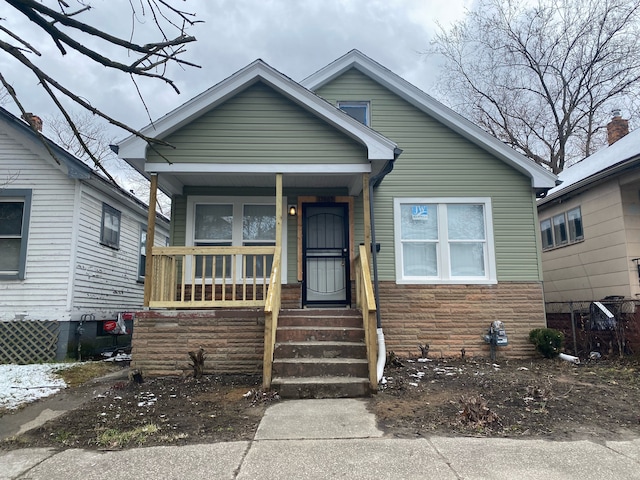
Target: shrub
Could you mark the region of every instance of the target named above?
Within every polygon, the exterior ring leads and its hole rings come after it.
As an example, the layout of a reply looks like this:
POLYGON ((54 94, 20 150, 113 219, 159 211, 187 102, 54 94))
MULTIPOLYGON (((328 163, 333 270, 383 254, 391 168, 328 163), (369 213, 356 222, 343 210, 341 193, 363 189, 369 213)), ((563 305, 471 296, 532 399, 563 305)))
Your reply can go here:
POLYGON ((562 348, 564 339, 563 333, 557 330, 549 328, 540 328, 530 331, 529 338, 530 342, 535 345, 536 350, 546 358, 555 358, 560 352, 562 348))

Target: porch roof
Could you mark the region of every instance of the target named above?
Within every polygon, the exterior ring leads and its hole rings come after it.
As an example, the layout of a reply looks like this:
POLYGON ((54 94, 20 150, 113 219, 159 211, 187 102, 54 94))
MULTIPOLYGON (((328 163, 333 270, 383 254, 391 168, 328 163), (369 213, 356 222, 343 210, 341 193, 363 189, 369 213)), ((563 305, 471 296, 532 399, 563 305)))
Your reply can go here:
POLYGON ((163 139, 260 81, 267 85, 286 98, 366 148, 366 163, 313 164, 309 163, 244 163, 240 164, 220 163, 189 163, 147 162, 148 145, 146 141, 133 135, 118 143, 118 155, 139 172, 147 177, 152 173, 159 173, 159 187, 167 193, 180 193, 185 185, 258 187, 272 185, 275 172, 284 174, 284 186, 293 188, 346 187, 355 195, 361 187, 361 174, 367 172, 378 173, 387 162, 396 158, 401 151, 396 143, 354 119, 317 95, 271 67, 259 59, 192 99, 158 120, 140 130, 145 136, 163 139))

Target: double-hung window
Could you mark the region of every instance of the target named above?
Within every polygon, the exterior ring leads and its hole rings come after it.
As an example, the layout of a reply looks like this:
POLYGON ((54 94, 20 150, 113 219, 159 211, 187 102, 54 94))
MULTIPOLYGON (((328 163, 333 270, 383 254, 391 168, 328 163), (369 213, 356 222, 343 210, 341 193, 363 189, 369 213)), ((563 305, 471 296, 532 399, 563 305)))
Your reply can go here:
MULTIPOLYGON (((195 205, 195 221, 194 246, 232 246, 233 215, 233 204, 209 204, 203 203, 195 205)), ((211 276, 213 267, 213 263, 215 259, 215 275, 218 279, 223 276, 223 268, 225 277, 231 277, 231 264, 225 261, 224 256, 206 257, 206 276, 211 276)), ((202 276, 202 257, 196 257, 196 276, 202 276)))
POLYGON ((107 204, 103 202, 102 209, 101 234, 100 243, 113 249, 119 249, 120 232, 121 212, 107 204))
POLYGON ((30 189, 1 189, 0 194, 0 279, 25 279, 25 274, 28 234, 32 192, 30 189))
MULTIPOLYGON (((243 230, 243 246, 275 246, 276 232, 276 224, 275 205, 253 204, 245 204, 243 207, 243 216, 242 220, 243 230)), ((266 265, 263 265, 264 256, 257 256, 247 256, 246 260, 248 276, 253 276, 254 272, 254 260, 256 265, 256 276, 261 279, 265 274, 270 275, 273 258, 270 256, 266 258, 266 265)))
MULTIPOLYGON (((275 200, 271 197, 189 197, 187 208, 187 245, 192 241, 194 246, 275 246, 276 234, 276 215, 275 200)), ((255 275, 259 280, 270 275, 273 259, 272 255, 265 257, 261 255, 245 255, 243 259, 239 257, 236 267, 237 279, 243 276, 243 264, 247 277, 253 277, 255 264, 255 275)), ((222 277, 231 278, 232 266, 229 257, 219 256, 206 256, 205 261, 206 276, 210 277, 213 271, 213 264, 215 259, 215 277, 220 280, 222 277)), ((196 278, 202 275, 202 256, 195 259, 196 278)), ((283 242, 287 240, 283 237, 283 242)))
POLYGON ((578 242, 584 239, 584 236, 580 206, 566 211, 540 221, 540 226, 543 249, 548 249, 578 242))
POLYGON ((489 198, 395 198, 394 203, 396 267, 396 276, 398 283, 496 283, 495 261, 491 215, 491 202, 489 198))

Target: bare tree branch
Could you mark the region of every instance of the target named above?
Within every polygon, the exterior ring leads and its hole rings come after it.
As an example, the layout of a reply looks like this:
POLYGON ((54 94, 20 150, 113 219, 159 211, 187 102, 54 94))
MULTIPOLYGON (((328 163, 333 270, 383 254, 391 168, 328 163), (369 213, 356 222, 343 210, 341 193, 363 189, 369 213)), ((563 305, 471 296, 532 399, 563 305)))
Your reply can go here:
POLYGON ((201 22, 192 14, 175 6, 179 0, 144 0, 130 1, 131 14, 134 22, 129 39, 123 39, 97 27, 94 22, 80 20, 97 9, 79 0, 74 8, 69 0, 5 0, 7 4, 31 21, 32 31, 19 34, 6 24, 8 19, 0 19, 6 25, 0 25, 0 32, 6 37, 0 40, 0 51, 14 59, 22 69, 16 81, 11 81, 6 70, 0 80, 21 112, 26 113, 20 101, 19 85, 24 84, 24 71, 30 71, 37 79, 40 85, 68 123, 81 149, 104 174, 115 183, 115 180, 103 166, 99 157, 92 150, 92 146, 86 143, 82 132, 74 122, 71 115, 62 99, 66 98, 89 112, 142 139, 150 145, 170 146, 167 142, 144 135, 139 131, 107 114, 77 93, 65 87, 64 82, 52 76, 30 59, 30 55, 40 55, 41 45, 52 42, 63 57, 73 50, 96 64, 127 75, 146 108, 142 93, 136 82, 136 78, 149 78, 163 82, 179 93, 176 83, 166 75, 168 64, 200 68, 195 64, 182 58, 186 51, 186 45, 195 41, 195 37, 187 34, 187 28, 201 22), (160 38, 153 42, 138 43, 134 39, 134 27, 146 15, 153 20, 145 26, 147 33, 149 24, 160 38), (131 61, 123 62, 117 58, 123 54, 131 56, 131 61), (98 39, 100 47, 91 46, 88 38, 98 39), (32 33, 32 39, 27 38, 32 33))
POLYGON ((441 28, 429 52, 442 55, 447 63, 440 81, 441 98, 457 98, 452 107, 533 160, 558 174, 568 162, 579 160, 592 153, 602 142, 598 139, 614 106, 631 105, 640 91, 640 0, 540 0, 534 3, 523 0, 479 0, 465 18, 448 29, 441 28))

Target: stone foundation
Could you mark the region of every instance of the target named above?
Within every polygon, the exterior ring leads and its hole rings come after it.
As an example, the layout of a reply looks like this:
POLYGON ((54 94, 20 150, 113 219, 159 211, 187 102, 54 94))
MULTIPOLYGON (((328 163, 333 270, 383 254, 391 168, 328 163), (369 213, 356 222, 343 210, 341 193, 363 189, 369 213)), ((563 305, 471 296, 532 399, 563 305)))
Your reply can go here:
MULTIPOLYGON (((380 282, 381 314, 387 349, 401 356, 420 356, 419 345, 430 344, 429 357, 459 357, 463 347, 467 357, 489 357, 489 347, 482 338, 493 320, 500 320, 504 322, 509 341, 509 346, 498 348, 497 358, 525 358, 537 355, 528 340, 529 330, 546 326, 542 289, 541 283, 504 282, 497 285, 397 285, 393 282, 380 282)), ((148 376, 175 375, 192 372, 188 352, 203 347, 206 352, 205 373, 242 373, 261 374, 263 358, 264 312, 262 308, 250 309, 190 310, 150 310, 136 313, 133 335, 132 367, 140 369, 148 376)), ((283 288, 282 308, 299 308, 300 285, 291 285, 283 288)))
POLYGON ((419 344, 430 344, 429 357, 460 357, 462 347, 467 357, 478 356, 489 358, 490 353, 489 346, 482 338, 493 320, 503 321, 510 345, 497 348, 497 358, 523 358, 537 355, 528 340, 530 329, 546 327, 542 283, 503 282, 496 285, 397 285, 393 282, 380 282, 381 317, 387 351, 392 351, 401 356, 420 356, 419 344))
POLYGON ((205 373, 241 373, 262 374, 264 343, 264 309, 234 309, 232 310, 191 310, 145 311, 136 313, 133 334, 131 367, 141 370, 146 376, 177 375, 192 372, 188 352, 203 347, 206 353, 205 373))

